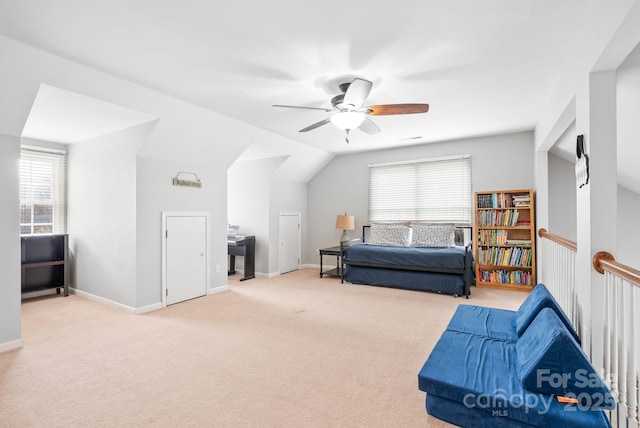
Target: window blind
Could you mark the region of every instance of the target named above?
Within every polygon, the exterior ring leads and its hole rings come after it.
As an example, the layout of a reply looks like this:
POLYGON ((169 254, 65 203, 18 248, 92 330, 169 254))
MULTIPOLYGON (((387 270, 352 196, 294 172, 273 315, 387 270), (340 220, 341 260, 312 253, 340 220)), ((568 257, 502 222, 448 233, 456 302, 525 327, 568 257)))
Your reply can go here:
POLYGON ((21 234, 66 233, 66 151, 50 151, 45 149, 33 148, 23 146, 21 150, 20 163, 20 221, 21 234))
POLYGON ((373 165, 369 165, 369 221, 421 221, 437 223, 471 224, 471 176, 470 155, 456 157, 373 165))

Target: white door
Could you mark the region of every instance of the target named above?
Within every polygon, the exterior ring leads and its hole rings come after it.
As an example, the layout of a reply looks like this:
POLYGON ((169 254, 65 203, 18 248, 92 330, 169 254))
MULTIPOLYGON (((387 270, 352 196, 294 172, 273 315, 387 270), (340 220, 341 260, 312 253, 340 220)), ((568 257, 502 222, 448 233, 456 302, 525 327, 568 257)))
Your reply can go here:
POLYGON ((281 213, 279 223, 280 250, 279 253, 280 265, 279 269, 281 274, 299 269, 300 259, 300 213, 281 213))
POLYGON ((166 304, 168 305, 206 295, 207 279, 207 216, 189 215, 166 215, 165 220, 165 284, 164 291, 166 304))

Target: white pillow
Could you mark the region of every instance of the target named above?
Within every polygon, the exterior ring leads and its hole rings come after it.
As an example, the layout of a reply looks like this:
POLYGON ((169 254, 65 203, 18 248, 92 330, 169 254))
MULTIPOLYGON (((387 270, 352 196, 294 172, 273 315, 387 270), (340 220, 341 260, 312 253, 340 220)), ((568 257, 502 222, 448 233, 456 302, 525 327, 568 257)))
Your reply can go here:
POLYGON ((452 225, 428 225, 412 224, 412 237, 411 246, 416 247, 451 247, 455 246, 455 227, 452 225))
POLYGON ((410 245, 411 237, 411 228, 405 225, 391 224, 386 224, 372 223, 370 230, 369 243, 374 245, 393 246, 400 246, 405 247, 410 245))

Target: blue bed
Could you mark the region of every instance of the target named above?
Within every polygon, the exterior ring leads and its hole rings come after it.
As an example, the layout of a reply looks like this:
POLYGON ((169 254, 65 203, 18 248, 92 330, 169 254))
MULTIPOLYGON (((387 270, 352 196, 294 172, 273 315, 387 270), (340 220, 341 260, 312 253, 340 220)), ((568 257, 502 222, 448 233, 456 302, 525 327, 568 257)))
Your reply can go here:
POLYGON ((455 296, 469 296, 473 276, 472 269, 472 259, 470 246, 459 246, 444 248, 422 247, 400 247, 373 245, 365 242, 345 248, 343 252, 343 280, 355 284, 362 284, 400 288, 414 290, 438 292, 455 296))

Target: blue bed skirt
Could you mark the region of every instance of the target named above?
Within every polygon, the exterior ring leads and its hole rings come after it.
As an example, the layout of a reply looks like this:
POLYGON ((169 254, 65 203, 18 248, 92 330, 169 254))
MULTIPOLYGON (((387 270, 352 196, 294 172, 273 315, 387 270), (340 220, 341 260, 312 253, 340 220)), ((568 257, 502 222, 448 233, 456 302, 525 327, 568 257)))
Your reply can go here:
POLYGON ((440 273, 391 269, 373 267, 351 266, 346 266, 344 280, 353 284, 362 284, 406 289, 424 291, 429 291, 460 296, 465 295, 465 280, 464 275, 456 275, 440 273))

